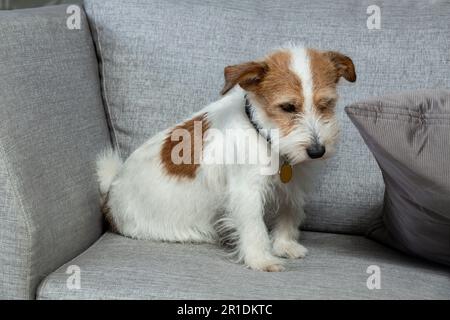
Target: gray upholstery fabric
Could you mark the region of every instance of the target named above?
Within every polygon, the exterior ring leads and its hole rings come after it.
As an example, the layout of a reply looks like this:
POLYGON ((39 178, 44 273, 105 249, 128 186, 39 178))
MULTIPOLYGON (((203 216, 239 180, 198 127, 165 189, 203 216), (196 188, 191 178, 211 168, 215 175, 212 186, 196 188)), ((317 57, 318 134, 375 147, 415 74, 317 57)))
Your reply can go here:
POLYGON ((343 83, 340 90, 341 99, 336 109, 343 124, 341 143, 336 157, 328 162, 328 166, 317 180, 314 195, 307 208, 306 228, 312 230, 363 233, 382 205, 383 195, 383 183, 380 171, 357 131, 344 114, 343 106, 367 97, 403 89, 450 87, 449 67, 450 5, 448 1, 375 1, 381 7, 381 30, 369 30, 366 25, 369 16, 366 11, 373 1, 347 0, 331 1, 213 0, 152 0, 113 1, 85 0, 85 8, 92 27, 102 68, 104 94, 113 127, 113 135, 123 157, 127 157, 132 151, 157 131, 174 124, 218 97, 223 83, 223 69, 226 65, 238 63, 264 55, 271 49, 291 41, 322 49, 341 51, 353 59, 358 77, 356 84, 343 83))
POLYGON ((109 233, 105 234, 97 243, 80 256, 63 266, 47 278, 40 287, 38 293, 38 299, 165 299, 180 298, 203 299, 393 299, 450 299, 450 269, 422 262, 395 252, 361 236, 353 236, 324 233, 304 232, 302 236, 304 245, 311 251, 305 259, 289 261, 286 266, 287 271, 279 273, 266 273, 249 270, 242 265, 232 263, 225 258, 222 251, 213 245, 191 244, 159 243, 134 240, 109 233), (381 289, 369 290, 366 285, 367 278, 371 275, 365 272, 370 265, 378 265, 381 273, 381 289), (69 276, 66 272, 69 265, 77 265, 80 269, 80 289, 68 289, 66 283, 69 276))
POLYGON ((450 90, 418 90, 359 102, 346 107, 346 111, 360 132, 381 168, 386 188, 382 215, 372 223, 368 236, 410 253, 450 266, 450 90))
POLYGON ((66 26, 66 6, 38 9, 10 11, 0 11, 0 219, 0 298, 34 298, 37 285, 48 274, 90 246, 101 235, 101 217, 99 213, 97 186, 94 175, 94 162, 97 151, 111 143, 101 99, 97 64, 94 48, 87 21, 83 14, 80 30, 69 30, 66 26))

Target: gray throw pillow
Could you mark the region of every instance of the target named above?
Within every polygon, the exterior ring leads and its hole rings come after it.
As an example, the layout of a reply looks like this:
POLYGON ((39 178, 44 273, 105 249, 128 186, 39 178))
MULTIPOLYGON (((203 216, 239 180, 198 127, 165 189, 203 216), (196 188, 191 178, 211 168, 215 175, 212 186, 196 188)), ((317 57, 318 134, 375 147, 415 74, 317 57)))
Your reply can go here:
POLYGON ((420 90, 356 103, 346 107, 346 112, 361 134, 367 145, 375 157, 382 171, 385 186, 384 205, 381 216, 373 223, 368 231, 369 237, 406 252, 437 262, 450 265, 450 90, 420 90))

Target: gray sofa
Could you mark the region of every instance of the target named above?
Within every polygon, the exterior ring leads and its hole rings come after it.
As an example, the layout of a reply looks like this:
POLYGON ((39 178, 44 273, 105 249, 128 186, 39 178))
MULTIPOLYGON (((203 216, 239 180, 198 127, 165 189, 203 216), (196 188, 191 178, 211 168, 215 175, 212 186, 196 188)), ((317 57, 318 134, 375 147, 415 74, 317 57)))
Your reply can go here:
POLYGON ((368 226, 383 205, 383 181, 378 166, 356 130, 344 114, 343 106, 367 97, 407 89, 430 88, 450 88, 449 2, 444 1, 418 2, 346 1, 265 1, 245 0, 214 1, 134 0, 130 2, 87 0, 80 12, 80 28, 69 28, 66 21, 71 15, 66 5, 0 12, 0 299, 165 299, 180 298, 203 299, 450 299, 450 269, 390 249, 364 237, 368 226), (359 79, 355 84, 342 84, 340 91, 342 97, 337 107, 342 125, 342 140, 336 156, 321 174, 307 208, 307 218, 301 237, 310 254, 305 259, 289 261, 283 273, 255 272, 228 261, 218 246, 137 241, 104 231, 94 170, 96 154, 106 146, 115 146, 124 158, 152 134, 182 119, 219 96, 224 66, 254 58, 287 41, 302 42, 309 46, 341 51, 353 58, 359 79), (374 4, 381 8, 381 29, 369 29, 367 7, 374 4), (370 287, 371 266, 379 267, 381 283, 379 289, 370 287))

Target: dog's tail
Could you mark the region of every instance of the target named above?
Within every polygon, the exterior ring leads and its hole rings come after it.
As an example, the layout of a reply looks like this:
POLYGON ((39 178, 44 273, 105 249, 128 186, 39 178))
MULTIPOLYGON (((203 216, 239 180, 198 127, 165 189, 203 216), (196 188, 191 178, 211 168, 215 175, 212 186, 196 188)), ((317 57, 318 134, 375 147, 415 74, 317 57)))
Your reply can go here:
POLYGON ((108 193, 110 187, 115 177, 122 167, 123 163, 118 152, 110 148, 108 148, 98 155, 96 163, 97 169, 97 178, 99 183, 99 187, 100 193, 102 198, 105 198, 108 193))

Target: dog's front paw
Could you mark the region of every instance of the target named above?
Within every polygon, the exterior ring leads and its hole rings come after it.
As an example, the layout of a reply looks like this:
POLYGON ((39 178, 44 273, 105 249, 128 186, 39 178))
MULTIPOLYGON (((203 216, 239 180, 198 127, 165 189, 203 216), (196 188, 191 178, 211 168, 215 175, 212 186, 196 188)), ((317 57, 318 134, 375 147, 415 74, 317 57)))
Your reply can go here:
POLYGON ((282 260, 270 255, 264 255, 266 256, 247 258, 245 260, 245 264, 250 268, 254 270, 269 272, 280 272, 284 270, 283 264, 282 260))
POLYGON ((294 240, 286 240, 282 239, 284 240, 275 240, 273 244, 273 250, 275 255, 281 257, 295 259, 300 258, 304 258, 308 252, 308 250, 303 246, 296 241, 294 240))

